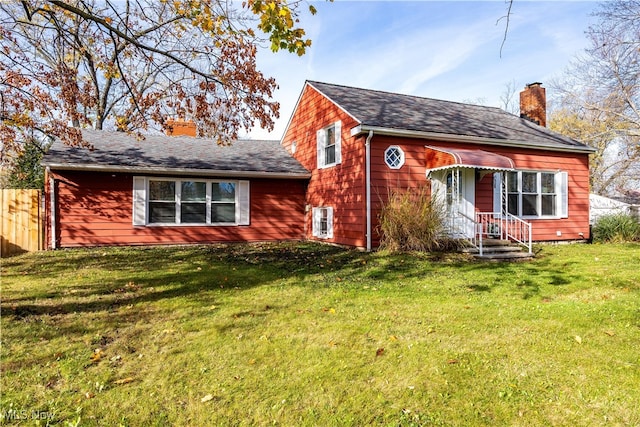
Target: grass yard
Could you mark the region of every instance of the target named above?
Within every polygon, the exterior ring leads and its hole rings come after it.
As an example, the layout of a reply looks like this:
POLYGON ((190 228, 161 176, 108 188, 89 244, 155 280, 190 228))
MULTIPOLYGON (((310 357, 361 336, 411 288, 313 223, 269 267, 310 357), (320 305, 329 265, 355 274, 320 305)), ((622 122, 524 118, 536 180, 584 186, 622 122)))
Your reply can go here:
POLYGON ((2 260, 1 423, 29 425, 174 425, 397 426, 430 425, 465 426, 640 426, 640 244, 542 246, 535 261, 523 263, 482 263, 457 255, 408 255, 370 254, 307 243, 143 248, 108 248, 35 253, 2 260))

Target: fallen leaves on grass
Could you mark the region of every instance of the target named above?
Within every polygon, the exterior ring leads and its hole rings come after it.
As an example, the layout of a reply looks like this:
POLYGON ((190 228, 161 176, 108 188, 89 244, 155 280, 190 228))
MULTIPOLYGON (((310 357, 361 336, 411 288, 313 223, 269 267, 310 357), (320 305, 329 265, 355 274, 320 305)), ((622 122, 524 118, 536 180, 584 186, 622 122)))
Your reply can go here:
POLYGON ((102 349, 98 348, 97 347, 94 351, 94 352, 90 357, 91 362, 94 363, 98 363, 102 358, 103 354, 102 349))
POLYGON ((204 403, 213 400, 213 398, 214 398, 212 394, 208 394, 201 398, 201 402, 204 403))
POLYGON ((130 383, 134 381, 134 378, 132 377, 127 377, 122 379, 116 380, 113 383, 116 385, 121 385, 130 383))

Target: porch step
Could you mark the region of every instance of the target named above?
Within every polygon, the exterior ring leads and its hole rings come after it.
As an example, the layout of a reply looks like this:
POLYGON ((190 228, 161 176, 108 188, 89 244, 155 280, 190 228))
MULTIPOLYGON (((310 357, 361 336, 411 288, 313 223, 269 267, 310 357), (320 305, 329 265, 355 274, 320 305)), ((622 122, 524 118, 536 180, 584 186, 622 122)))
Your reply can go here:
POLYGON ((483 241, 483 246, 485 247, 492 246, 496 246, 500 247, 501 246, 507 246, 512 245, 512 242, 508 240, 495 239, 491 238, 484 238, 483 241))
POLYGON ((483 255, 479 255, 479 248, 467 248, 463 249, 463 252, 471 254, 476 258, 485 260, 504 261, 510 261, 508 260, 519 261, 531 259, 535 256, 525 251, 523 247, 508 240, 488 239, 483 240, 483 255))
POLYGON ((478 254, 474 255, 475 258, 485 260, 492 261, 522 261, 532 259, 534 258, 534 255, 527 252, 521 251, 517 252, 497 253, 489 253, 485 250, 483 255, 481 256, 478 254))
MULTIPOLYGON (((490 253, 505 253, 518 252, 522 252, 522 248, 518 246, 514 245, 494 246, 487 245, 483 245, 483 251, 485 254, 490 253)), ((462 252, 467 253, 475 254, 479 253, 479 248, 465 248, 462 252)))

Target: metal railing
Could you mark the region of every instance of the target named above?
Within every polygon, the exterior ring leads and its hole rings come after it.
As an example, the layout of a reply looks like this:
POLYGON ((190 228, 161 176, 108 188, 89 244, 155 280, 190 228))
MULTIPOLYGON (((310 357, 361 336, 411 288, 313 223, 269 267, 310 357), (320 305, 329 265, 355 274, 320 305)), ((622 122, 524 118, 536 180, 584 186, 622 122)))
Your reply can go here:
POLYGON ((460 212, 449 215, 445 231, 448 236, 457 239, 465 239, 472 247, 477 248, 481 257, 484 251, 484 240, 489 238, 513 241, 523 246, 527 249, 530 255, 532 252, 532 239, 531 224, 511 214, 502 214, 498 212, 483 213, 479 212, 475 214, 475 219, 460 212))
POLYGON ((477 245, 479 249, 480 255, 482 255, 483 241, 483 237, 492 238, 496 238, 513 241, 527 248, 529 254, 532 254, 532 237, 531 224, 511 214, 498 212, 484 213, 477 212, 476 215, 476 238, 479 240, 477 245))

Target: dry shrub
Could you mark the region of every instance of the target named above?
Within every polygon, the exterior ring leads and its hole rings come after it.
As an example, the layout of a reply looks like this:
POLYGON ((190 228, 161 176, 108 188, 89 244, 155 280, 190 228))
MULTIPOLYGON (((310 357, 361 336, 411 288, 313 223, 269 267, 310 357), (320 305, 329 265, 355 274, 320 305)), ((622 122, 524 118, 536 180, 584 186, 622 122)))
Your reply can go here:
POLYGON ((388 201, 383 205, 380 216, 381 248, 393 252, 416 251, 430 251, 448 249, 450 245, 449 239, 444 239, 443 234, 446 215, 446 209, 442 204, 434 201, 425 187, 420 188, 398 189, 390 190, 388 201))

